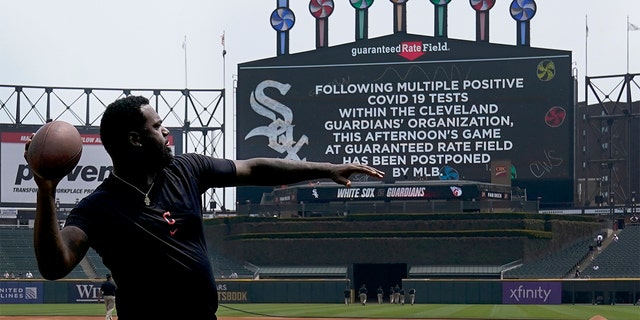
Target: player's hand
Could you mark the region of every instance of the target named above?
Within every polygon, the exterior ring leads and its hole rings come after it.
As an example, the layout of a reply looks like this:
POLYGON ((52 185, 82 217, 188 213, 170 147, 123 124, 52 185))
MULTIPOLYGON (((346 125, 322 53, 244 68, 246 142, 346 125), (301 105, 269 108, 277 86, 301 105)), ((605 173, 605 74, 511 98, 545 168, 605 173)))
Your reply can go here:
MULTIPOLYGON (((32 171, 33 176, 35 181, 39 188, 45 189, 48 190, 54 190, 54 191, 61 179, 49 180, 43 178, 37 175, 32 171)), ((28 160, 27 153, 30 145, 34 136, 35 136, 35 133, 32 133, 25 143, 25 148, 23 156, 28 165, 28 160)))
POLYGON ((30 145, 34 136, 35 136, 35 133, 32 133, 25 143, 25 147, 23 156, 27 162, 28 164, 27 152, 30 145))
POLYGON ((368 166, 360 164, 336 164, 333 168, 331 172, 331 178, 334 182, 350 187, 351 183, 350 176, 354 174, 365 174, 377 178, 384 178, 385 173, 375 168, 368 166))

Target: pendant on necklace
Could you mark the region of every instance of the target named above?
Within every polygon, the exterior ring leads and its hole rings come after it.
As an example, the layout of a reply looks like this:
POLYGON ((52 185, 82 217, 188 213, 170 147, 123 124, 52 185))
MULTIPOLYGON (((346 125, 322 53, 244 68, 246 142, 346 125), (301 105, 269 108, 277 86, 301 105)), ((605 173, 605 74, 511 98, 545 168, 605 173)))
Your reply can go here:
POLYGON ((150 200, 148 196, 146 194, 144 200, 146 206, 150 206, 150 200))

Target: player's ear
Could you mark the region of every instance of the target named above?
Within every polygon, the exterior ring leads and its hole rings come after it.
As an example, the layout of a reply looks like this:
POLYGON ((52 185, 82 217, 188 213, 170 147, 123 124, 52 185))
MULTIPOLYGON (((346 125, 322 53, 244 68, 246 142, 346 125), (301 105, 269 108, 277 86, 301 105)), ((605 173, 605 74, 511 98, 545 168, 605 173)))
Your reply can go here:
POLYGON ((128 134, 128 140, 129 144, 133 147, 140 147, 141 145, 141 138, 139 133, 135 131, 130 131, 128 134))

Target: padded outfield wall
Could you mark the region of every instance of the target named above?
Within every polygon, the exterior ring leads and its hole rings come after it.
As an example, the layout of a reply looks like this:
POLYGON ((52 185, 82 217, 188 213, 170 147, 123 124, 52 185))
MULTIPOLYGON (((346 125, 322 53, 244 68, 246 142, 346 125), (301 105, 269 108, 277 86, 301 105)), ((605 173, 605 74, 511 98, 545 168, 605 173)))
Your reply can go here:
MULTIPOLYGON (((416 303, 471 304, 545 304, 578 303, 632 303, 640 297, 640 279, 586 280, 564 280, 556 279, 520 281, 516 280, 451 280, 403 279, 401 284, 405 289, 416 288, 416 303)), ((343 303, 343 290, 349 283, 345 280, 326 279, 308 280, 231 280, 221 279, 217 280, 219 304, 234 303, 343 303)), ((34 280, 12 281, 0 280, 0 304, 82 303, 98 303, 100 298, 99 288, 102 281, 79 281, 75 280, 45 281, 34 280)), ((373 289, 371 290, 370 299, 375 302, 373 289)), ((157 296, 156 292, 148 292, 149 296, 157 296)), ((352 287, 352 298, 356 297, 352 287)))

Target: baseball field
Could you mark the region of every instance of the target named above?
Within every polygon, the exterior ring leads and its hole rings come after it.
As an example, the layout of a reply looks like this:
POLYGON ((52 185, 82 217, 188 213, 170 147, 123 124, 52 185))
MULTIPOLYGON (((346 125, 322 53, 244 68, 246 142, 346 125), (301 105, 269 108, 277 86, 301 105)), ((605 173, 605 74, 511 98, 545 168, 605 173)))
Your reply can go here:
MULTIPOLYGON (((220 320, 256 320, 280 318, 293 319, 361 319, 515 319, 536 320, 540 319, 573 320, 605 319, 610 320, 640 320, 640 306, 628 305, 497 305, 479 304, 473 305, 451 304, 420 304, 412 305, 373 304, 369 303, 365 306, 358 304, 347 305, 337 303, 333 304, 221 304, 217 315, 220 320)), ((54 319, 64 320, 97 319, 104 318, 104 306, 100 304, 30 304, 10 305, 0 305, 0 320, 31 320, 54 319)))

